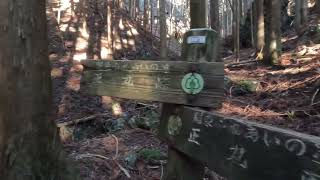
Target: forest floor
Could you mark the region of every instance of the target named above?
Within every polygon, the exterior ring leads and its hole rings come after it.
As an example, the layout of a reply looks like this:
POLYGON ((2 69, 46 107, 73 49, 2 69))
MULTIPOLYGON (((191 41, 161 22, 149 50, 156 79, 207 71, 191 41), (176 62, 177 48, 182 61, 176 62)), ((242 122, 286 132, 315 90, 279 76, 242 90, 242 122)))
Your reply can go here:
MULTIPOLYGON (((50 62, 51 60, 54 99, 53 106, 54 117, 58 124, 79 121, 84 123, 77 123, 66 130, 64 140, 65 148, 70 158, 76 162, 79 167, 80 173, 84 180, 120 179, 136 179, 157 180, 161 179, 166 161, 166 145, 160 142, 156 136, 156 130, 159 114, 159 103, 131 101, 107 97, 89 96, 81 93, 80 86, 82 67, 79 63, 79 59, 147 59, 158 58, 157 42, 151 42, 151 35, 143 31, 137 23, 130 19, 123 10, 114 10, 111 5, 101 0, 87 0, 72 4, 72 8, 63 12, 59 26, 54 13, 48 12, 50 62)), ((264 66, 258 61, 254 61, 252 48, 241 50, 241 63, 234 63, 234 56, 225 57, 227 81, 232 81, 225 86, 226 98, 221 109, 215 110, 228 116, 237 117, 272 125, 314 135, 320 136, 320 44, 316 44, 307 36, 298 37, 292 32, 288 32, 283 39, 283 48, 284 52, 281 59, 281 66, 275 67, 264 66)), ((209 175, 207 179, 215 179, 209 175)), ((315 23, 313 19, 310 24, 315 23)))

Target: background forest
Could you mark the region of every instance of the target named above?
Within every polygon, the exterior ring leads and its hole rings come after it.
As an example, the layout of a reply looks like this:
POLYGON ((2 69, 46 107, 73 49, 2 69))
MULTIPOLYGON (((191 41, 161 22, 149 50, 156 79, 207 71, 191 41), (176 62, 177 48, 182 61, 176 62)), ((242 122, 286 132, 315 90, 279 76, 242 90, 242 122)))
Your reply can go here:
MULTIPOLYGON (((68 159, 75 163, 82 180, 119 179, 162 179, 167 162, 167 145, 157 138, 161 103, 129 100, 104 96, 89 96, 81 91, 81 80, 84 69, 80 62, 85 59, 124 60, 134 60, 161 59, 174 60, 181 59, 183 36, 190 28, 198 27, 197 22, 215 30, 221 36, 217 40, 220 45, 218 58, 213 61, 224 61, 225 83, 224 93, 225 97, 221 109, 205 109, 211 112, 218 113, 226 117, 232 117, 288 129, 315 136, 320 136, 320 0, 314 0, 185 0, 46 0, 46 10, 48 29, 50 70, 53 83, 53 100, 50 118, 58 124, 59 131, 68 159), (189 14, 195 3, 203 10, 195 14, 189 14), (200 18, 193 22, 198 16, 207 18, 200 18)), ((20 71, 0 71, 0 83, 9 81, 1 73, 5 72, 18 77, 28 77, 13 85, 21 95, 16 97, 30 103, 37 102, 37 106, 32 107, 15 104, 19 112, 37 109, 42 112, 51 102, 31 95, 34 101, 24 94, 22 85, 29 87, 29 76, 39 82, 50 82, 34 71, 28 76, 28 68, 20 71)), ((41 42, 30 48, 26 42, 29 34, 34 43, 39 41, 31 35, 36 32, 26 31, 27 37, 18 25, 16 30, 22 37, 20 41, 14 41, 9 45, 21 43, 22 50, 17 59, 32 58, 36 59, 40 57, 24 51, 33 48, 44 51, 41 42)), ((18 12, 17 21, 10 21, 27 28, 28 17, 36 17, 36 12, 44 16, 41 8, 34 11, 31 5, 37 6, 34 0, 30 4, 22 3, 26 9, 18 9, 16 5, 9 11, 18 12)), ((5 162, 23 162, 32 163, 32 158, 22 156, 27 150, 12 160, 11 152, 2 153, 2 145, 0 140, 0 155, 6 157, 5 162)), ((42 139, 41 143, 50 146, 49 151, 57 147, 50 158, 62 156, 59 147, 55 142, 57 138, 49 136, 51 144, 42 139)), ((205 180, 229 179, 207 169, 205 180)), ((33 129, 33 124, 12 123, 12 129, 33 129)), ((31 149, 35 147, 41 149, 39 144, 34 146, 21 139, 13 149, 19 149, 20 145, 31 149)), ((41 121, 37 121, 39 129, 45 128, 40 132, 45 134, 47 126, 53 133, 55 129, 41 121)), ((41 95, 46 98, 50 92, 40 90, 51 85, 35 84, 41 95)), ((3 16, 7 3, 0 3, 0 18, 3 16)), ((18 118, 38 119, 37 114, 31 117, 23 113, 18 118)), ((35 60, 26 62, 44 67, 48 67, 35 60)), ((0 46, 7 49, 3 52, 14 54, 3 42, 0 46)), ((7 98, 5 94, 12 94, 4 89, 0 100, 7 98)), ((54 164, 60 172, 68 171, 61 166, 54 164)), ((17 111, 9 111, 10 117, 14 117, 17 111)), ((39 157, 47 157, 47 152, 41 152, 39 157)), ((20 170, 26 166, 13 166, 20 170)), ((39 33, 39 37, 45 37, 45 33, 39 33)), ((36 89, 30 88, 27 92, 32 92, 36 89)), ((39 158, 34 153, 33 160, 39 158)), ((39 169, 46 168, 36 164, 39 169)), ((30 24, 39 23, 38 19, 30 24)), ((0 120, 4 117, 0 112, 0 120)), ((1 108, 7 109, 4 104, 1 108)), ((25 68, 23 61, 21 67, 25 68)), ((13 63, 12 70, 16 67, 13 63)))

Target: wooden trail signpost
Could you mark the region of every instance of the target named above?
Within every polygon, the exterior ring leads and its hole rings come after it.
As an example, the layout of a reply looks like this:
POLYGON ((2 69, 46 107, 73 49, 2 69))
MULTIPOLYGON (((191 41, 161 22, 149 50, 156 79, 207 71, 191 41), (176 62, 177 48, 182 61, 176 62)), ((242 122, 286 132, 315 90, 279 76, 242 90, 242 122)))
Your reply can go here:
POLYGON ((223 63, 219 63, 217 52, 217 33, 209 29, 203 29, 206 25, 206 13, 199 13, 205 6, 204 0, 191 0, 191 18, 192 27, 201 29, 194 29, 186 33, 184 40, 183 55, 184 61, 156 61, 152 60, 146 61, 137 60, 133 61, 101 61, 87 60, 83 62, 85 70, 81 89, 88 94, 113 96, 123 98, 164 102, 160 119, 159 135, 161 139, 167 142, 169 146, 168 155, 168 163, 163 180, 203 180, 205 166, 225 177, 229 180, 320 180, 320 138, 299 133, 246 121, 224 117, 220 115, 207 112, 195 107, 218 108, 222 102, 224 82, 224 70, 223 63))
POLYGON ((83 90, 90 94, 99 95, 105 95, 130 99, 135 99, 188 105, 204 107, 219 107, 221 101, 224 95, 224 76, 223 63, 200 63, 177 61, 97 61, 87 60, 82 63, 86 69, 83 80, 84 85, 83 90))

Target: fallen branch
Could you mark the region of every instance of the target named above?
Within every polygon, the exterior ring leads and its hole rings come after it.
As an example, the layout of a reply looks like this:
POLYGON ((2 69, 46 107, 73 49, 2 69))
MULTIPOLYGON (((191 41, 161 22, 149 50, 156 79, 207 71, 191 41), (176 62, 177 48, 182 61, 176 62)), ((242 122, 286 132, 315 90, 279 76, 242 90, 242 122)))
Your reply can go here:
POLYGON ((120 165, 117 161, 114 161, 115 163, 125 175, 129 178, 131 178, 131 176, 128 170, 126 169, 122 166, 121 167, 121 163, 120 165))
POLYGON ((70 121, 62 123, 58 123, 57 125, 59 128, 67 126, 75 125, 77 124, 86 122, 94 119, 98 117, 111 115, 107 113, 103 113, 105 114, 99 114, 93 115, 86 117, 70 121))
POLYGON ((118 138, 114 135, 111 136, 115 139, 116 143, 116 153, 113 159, 116 160, 118 158, 119 148, 119 143, 118 138))
POLYGON ((299 87, 301 85, 302 85, 313 82, 320 78, 320 75, 319 75, 312 77, 308 78, 301 82, 298 82, 287 88, 287 89, 291 89, 299 87))
POLYGON ((261 60, 251 60, 247 61, 244 61, 235 63, 231 63, 226 65, 227 68, 233 68, 239 66, 245 65, 253 63, 257 63, 261 60))

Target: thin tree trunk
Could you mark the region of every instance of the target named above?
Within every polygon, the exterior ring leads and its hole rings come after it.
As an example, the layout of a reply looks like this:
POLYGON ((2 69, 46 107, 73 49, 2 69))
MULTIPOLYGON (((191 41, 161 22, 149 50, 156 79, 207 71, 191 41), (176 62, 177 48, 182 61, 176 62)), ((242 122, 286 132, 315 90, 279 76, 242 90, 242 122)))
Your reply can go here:
POLYGON ((240 5, 239 0, 233 0, 233 34, 234 46, 234 50, 236 58, 236 62, 239 62, 240 50, 240 10, 240 5))
POLYGON ((130 10, 130 14, 133 19, 135 19, 136 15, 136 0, 130 0, 130 4, 129 8, 130 10))
POLYGON ((47 36, 45 6, 45 0, 32 0, 24 1, 0 0, 0 21, 1 25, 0 34, 0 119, 0 177, 4 180, 47 180, 51 179, 58 180, 73 180, 77 179, 72 173, 64 158, 61 144, 55 123, 48 118, 51 102, 51 84, 47 45, 47 36))
POLYGON ((264 60, 265 63, 270 65, 274 65, 279 64, 281 53, 281 19, 280 21, 281 13, 281 2, 278 0, 267 0, 265 3, 267 11, 266 10, 265 28, 265 32, 266 36, 265 37, 264 60))
POLYGON ((149 25, 151 24, 149 24, 150 18, 150 7, 149 0, 144 0, 144 23, 143 21, 144 29, 145 31, 149 31, 150 29, 149 25))
POLYGON ((265 32, 264 25, 265 27, 264 16, 264 0, 255 0, 255 8, 254 8, 256 13, 254 14, 256 15, 255 20, 257 22, 253 23, 255 24, 255 31, 256 29, 255 36, 256 43, 255 46, 256 52, 257 54, 261 52, 262 51, 264 47, 265 36, 265 32))
POLYGON ((211 16, 210 14, 211 22, 211 28, 215 30, 219 33, 220 33, 220 28, 219 11, 219 0, 211 0, 210 3, 211 6, 210 9, 211 16))
POLYGON ((165 0, 159 0, 160 19, 160 57, 163 58, 163 59, 167 57, 167 28, 166 19, 165 4, 165 0))
POLYGON ((302 0, 295 0, 295 28, 297 33, 298 31, 298 34, 301 28, 301 21, 302 13, 301 15, 302 4, 302 0))
POLYGON ((250 26, 251 30, 251 44, 253 48, 256 48, 256 40, 255 36, 257 32, 256 29, 256 16, 255 5, 256 7, 254 0, 251 5, 251 9, 250 14, 251 15, 250 19, 251 27, 250 26))
POLYGON ((140 14, 140 1, 138 0, 134 0, 136 1, 135 4, 135 20, 138 21, 138 18, 140 14))
POLYGON ((300 22, 304 25, 307 23, 308 19, 308 12, 309 14, 308 9, 309 9, 308 6, 308 0, 302 0, 302 16, 301 21, 303 22, 300 22))
POLYGON ((308 9, 308 1, 306 0, 295 0, 295 28, 297 33, 300 33, 301 29, 303 28, 307 21, 308 9))

